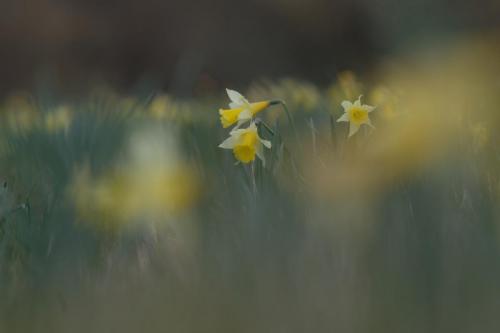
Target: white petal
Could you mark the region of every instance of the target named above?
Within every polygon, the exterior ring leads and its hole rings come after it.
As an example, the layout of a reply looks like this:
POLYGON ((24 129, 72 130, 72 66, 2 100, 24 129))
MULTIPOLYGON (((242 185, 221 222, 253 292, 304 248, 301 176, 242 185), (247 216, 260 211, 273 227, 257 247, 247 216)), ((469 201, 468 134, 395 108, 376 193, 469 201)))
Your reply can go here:
POLYGON ((355 134, 356 134, 356 133, 359 129, 360 126, 353 123, 350 123, 350 126, 349 133, 348 137, 350 137, 355 134))
POLYGON ((367 105, 363 105, 363 106, 368 113, 373 112, 371 111, 375 110, 376 107, 367 105))
POLYGON ((230 102, 229 104, 229 108, 232 109, 240 108, 242 105, 240 103, 230 102))
POLYGON ((248 120, 252 118, 252 114, 250 110, 249 109, 245 109, 238 115, 238 119, 241 120, 248 120))
POLYGON ((257 127, 255 123, 256 122, 251 122, 248 128, 248 130, 257 131, 257 127))
POLYGON ((272 145, 270 141, 263 139, 262 140, 259 136, 259 139, 263 146, 264 146, 269 149, 273 146, 272 145))
POLYGON ((360 95, 356 101, 355 101, 353 105, 356 106, 362 107, 361 106, 361 101, 362 95, 360 95))
POLYGON ((246 133, 246 129, 241 129, 239 128, 244 122, 240 123, 239 123, 230 131, 230 135, 236 138, 239 138, 245 131, 246 133))
POLYGON ((375 129, 375 128, 372 124, 370 119, 368 118, 365 123, 366 124, 372 128, 375 129))
POLYGON ((352 103, 349 101, 346 100, 341 103, 341 104, 345 111, 346 110, 347 110, 352 107, 352 103))
POLYGON ((250 121, 247 119, 243 119, 238 121, 236 126, 231 129, 230 134, 233 135, 237 134, 238 136, 242 134, 238 132, 241 131, 245 131, 239 128, 241 127, 241 126, 248 121, 250 121))
POLYGON ((243 95, 242 95, 238 92, 234 90, 226 89, 226 91, 232 103, 230 105, 234 103, 234 105, 238 105, 239 106, 245 103, 245 102, 248 103, 248 102, 243 95))
POLYGON ((233 136, 235 136, 237 140, 242 134, 251 131, 257 132, 257 128, 254 122, 251 122, 249 126, 246 128, 242 129, 238 128, 243 124, 249 121, 249 119, 243 119, 245 120, 240 120, 237 125, 234 129, 230 131, 230 135, 233 136))
POLYGON ((232 135, 224 141, 218 146, 219 148, 228 149, 233 149, 236 143, 236 137, 232 135))
POLYGON ((344 113, 338 120, 337 118, 337 122, 347 122, 349 121, 349 117, 347 113, 344 113))

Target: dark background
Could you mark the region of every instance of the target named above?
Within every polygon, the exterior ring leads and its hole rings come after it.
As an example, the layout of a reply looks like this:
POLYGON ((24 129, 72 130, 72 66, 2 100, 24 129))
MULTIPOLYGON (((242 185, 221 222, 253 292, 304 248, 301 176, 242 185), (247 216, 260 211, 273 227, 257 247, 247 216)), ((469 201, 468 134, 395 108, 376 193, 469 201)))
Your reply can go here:
POLYGON ((396 0, 222 0, 204 1, 184 0, 180 1, 164 0, 0 0, 0 96, 15 90, 34 90, 42 82, 63 93, 78 94, 99 82, 126 91, 144 82, 149 82, 180 95, 190 95, 195 91, 210 91, 226 85, 237 87, 259 78, 291 76, 311 80, 319 84, 329 82, 339 70, 350 69, 361 71, 368 69, 386 56, 428 41, 437 42, 468 33, 494 29, 499 26, 500 4, 499 0, 467 1, 437 0, 400 1, 396 0))

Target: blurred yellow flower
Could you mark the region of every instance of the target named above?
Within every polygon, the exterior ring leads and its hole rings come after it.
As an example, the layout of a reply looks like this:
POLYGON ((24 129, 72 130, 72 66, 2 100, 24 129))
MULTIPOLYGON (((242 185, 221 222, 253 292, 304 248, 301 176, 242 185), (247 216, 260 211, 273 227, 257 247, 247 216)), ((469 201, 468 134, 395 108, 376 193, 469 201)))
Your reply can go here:
POLYGON ((47 131, 53 133, 62 130, 64 131, 68 129, 72 121, 72 117, 70 109, 66 106, 60 106, 54 110, 49 112, 45 114, 45 127, 47 131))
POLYGON ((378 112, 385 120, 389 121, 394 119, 398 116, 402 114, 401 110, 398 107, 398 96, 394 94, 391 90, 383 86, 376 86, 370 93, 369 97, 369 101, 377 105, 378 112))
POLYGON ((30 96, 22 93, 16 93, 8 97, 4 105, 5 113, 6 118, 4 122, 10 129, 21 133, 26 132, 34 128, 40 120, 40 112, 35 106, 30 96))
POLYGON ((350 122, 349 137, 355 134, 359 129, 361 125, 365 124, 373 128, 369 117, 369 113, 373 111, 375 107, 363 104, 361 104, 361 95, 353 104, 349 101, 343 101, 341 104, 344 109, 344 114, 336 122, 350 122))
POLYGON ((188 124, 195 121, 195 112, 192 110, 197 110, 200 108, 192 101, 185 101, 176 99, 166 94, 160 94, 154 98, 147 109, 148 113, 146 113, 155 119, 188 124))
POLYGON ((149 111, 151 115, 155 118, 160 119, 167 118, 170 114, 171 116, 171 106, 172 102, 171 98, 167 95, 163 95, 156 96, 151 103, 149 107, 149 111))
POLYGON ((225 149, 232 149, 234 155, 237 160, 243 163, 248 163, 255 160, 256 154, 262 161, 264 165, 265 163, 264 151, 263 147, 270 149, 272 143, 259 137, 256 125, 252 122, 247 129, 239 129, 231 131, 230 137, 220 144, 219 147, 225 149))
POLYGON ((228 89, 226 89, 228 95, 231 101, 229 105, 229 109, 219 109, 220 119, 223 127, 226 128, 231 126, 238 122, 237 127, 244 123, 251 120, 254 115, 268 107, 273 102, 269 101, 263 101, 259 102, 251 103, 242 95, 236 91, 228 89))
POLYGON ((326 96, 331 105, 335 108, 341 101, 346 100, 351 100, 362 94, 364 90, 363 84, 360 82, 354 72, 350 71, 341 71, 337 76, 337 81, 327 89, 326 96))
POLYGON ((117 164, 106 172, 94 178, 90 174, 89 169, 84 167, 77 172, 70 188, 70 192, 77 211, 82 218, 95 224, 100 228, 114 230, 130 225, 134 222, 143 222, 154 224, 183 216, 194 206, 199 192, 199 184, 197 175, 191 167, 181 159, 175 143, 175 138, 164 131, 149 128, 134 134, 130 141, 127 159, 117 164))

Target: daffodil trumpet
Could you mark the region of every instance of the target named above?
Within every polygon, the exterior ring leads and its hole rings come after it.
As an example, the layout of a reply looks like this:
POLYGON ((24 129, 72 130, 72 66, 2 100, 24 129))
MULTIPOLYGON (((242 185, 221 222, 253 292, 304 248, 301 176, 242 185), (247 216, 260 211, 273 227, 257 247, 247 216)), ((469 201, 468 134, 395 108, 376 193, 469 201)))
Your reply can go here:
POLYGON ((339 122, 349 122, 350 125, 348 137, 350 137, 357 133, 361 125, 367 125, 370 127, 374 128, 369 117, 369 113, 371 113, 376 107, 368 105, 361 103, 361 95, 357 100, 352 103, 352 102, 346 100, 341 103, 344 110, 344 114, 336 121, 339 122))
POLYGON ((255 122, 251 122, 248 128, 244 129, 237 129, 230 132, 230 136, 218 146, 223 149, 231 149, 235 157, 238 161, 246 164, 254 161, 256 156, 262 161, 263 165, 265 165, 264 147, 270 149, 271 147, 271 142, 263 139, 259 136, 257 127, 255 122))

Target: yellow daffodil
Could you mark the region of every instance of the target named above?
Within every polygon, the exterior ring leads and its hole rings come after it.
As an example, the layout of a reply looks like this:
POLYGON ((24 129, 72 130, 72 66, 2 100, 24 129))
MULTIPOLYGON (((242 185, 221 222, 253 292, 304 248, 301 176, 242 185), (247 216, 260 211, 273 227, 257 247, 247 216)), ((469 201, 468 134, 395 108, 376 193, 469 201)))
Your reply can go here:
POLYGON ((220 144, 219 147, 225 149, 232 149, 234 155, 237 160, 243 163, 248 163, 255 160, 256 154, 262 161, 264 165, 265 163, 264 151, 263 147, 270 149, 272 143, 259 137, 256 125, 252 122, 247 129, 237 129, 230 132, 230 137, 220 144))
POLYGON ((365 124, 373 128, 369 117, 369 113, 373 111, 375 107, 363 104, 361 104, 361 96, 353 103, 347 100, 342 102, 341 104, 344 109, 344 114, 336 122, 350 122, 349 137, 355 134, 359 129, 361 125, 365 124))
POLYGON ((251 103, 242 95, 236 91, 228 89, 226 89, 228 95, 231 101, 229 105, 229 109, 219 109, 220 119, 223 127, 226 128, 231 126, 237 122, 239 126, 245 122, 251 120, 254 115, 268 107, 273 102, 269 101, 263 101, 259 102, 251 103))

